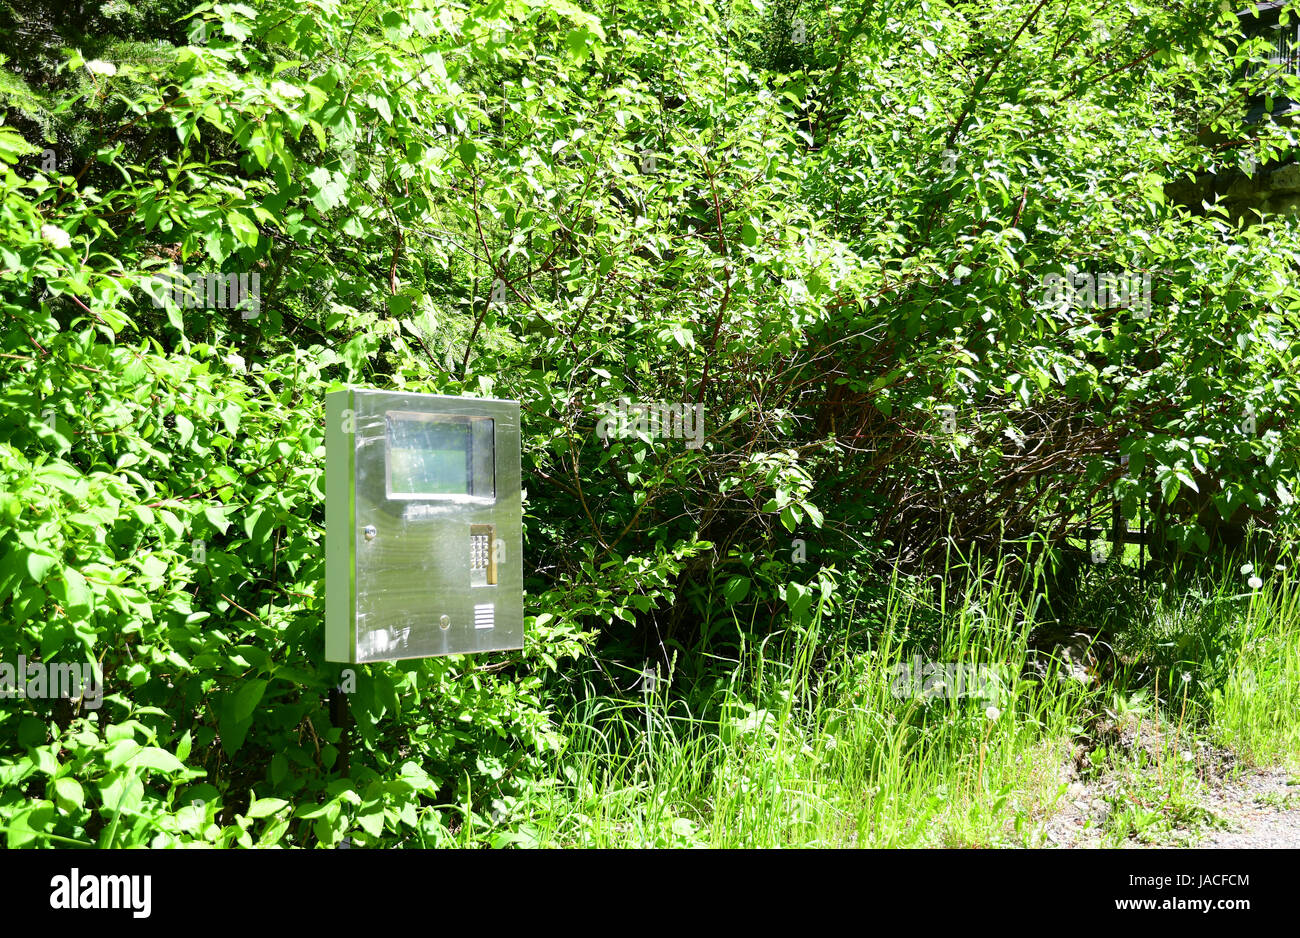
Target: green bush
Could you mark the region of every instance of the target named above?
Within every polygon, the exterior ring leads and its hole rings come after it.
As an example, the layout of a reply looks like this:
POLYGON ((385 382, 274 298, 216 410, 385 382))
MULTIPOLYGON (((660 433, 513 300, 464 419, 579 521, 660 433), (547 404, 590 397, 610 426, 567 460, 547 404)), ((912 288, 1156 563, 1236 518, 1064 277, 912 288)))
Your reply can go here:
MULTIPOLYGON (((1279 542, 1295 532, 1300 443, 1288 415, 1300 397, 1296 223, 1287 217, 1241 229, 1217 206, 1193 214, 1166 200, 1163 182, 1249 155, 1269 160, 1290 153, 1292 131, 1266 122, 1240 148, 1207 148, 1201 133, 1240 131, 1244 60, 1259 50, 1230 42, 1236 20, 1205 1, 1182 13, 1144 2, 1090 14, 1017 1, 809 9, 796 40, 788 5, 514 3, 377 7, 352 0, 269 0, 254 6, 145 4, 136 15, 112 4, 81 28, 65 22, 0 72, 0 628, 2 661, 95 662, 105 676, 103 707, 9 700, 0 711, 0 808, 10 843, 442 844, 508 815, 545 774, 574 656, 673 658, 702 673, 711 653, 837 605, 843 583, 871 582, 885 556, 916 564, 945 539, 986 547, 1039 528, 1056 538, 1117 498, 1126 517, 1163 502, 1178 545, 1208 547, 1205 517, 1179 499, 1191 488, 1226 520, 1248 512, 1279 542), (344 384, 520 399, 523 410, 529 641, 522 654, 341 669, 322 660, 322 407, 323 393, 344 384), (1072 266, 1153 274, 1151 314, 1049 304, 1041 286, 1072 266), (155 277, 173 264, 191 273, 258 275, 258 310, 192 308, 157 293, 155 277), (622 400, 704 408, 704 434, 694 440, 597 432, 622 400), (329 689, 351 681, 352 726, 332 725, 329 689), (1239 431, 1248 404, 1260 432, 1239 431)), ((14 31, 39 15, 18 5, 1 25, 14 31)))

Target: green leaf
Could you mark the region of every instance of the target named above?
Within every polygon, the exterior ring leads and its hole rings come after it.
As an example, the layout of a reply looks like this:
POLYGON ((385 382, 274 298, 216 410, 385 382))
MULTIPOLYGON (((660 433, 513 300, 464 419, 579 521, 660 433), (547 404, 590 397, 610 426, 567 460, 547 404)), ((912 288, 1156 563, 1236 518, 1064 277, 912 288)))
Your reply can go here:
POLYGON ((57 558, 47 553, 33 551, 26 554, 26 568, 29 576, 33 582, 42 583, 49 572, 57 563, 57 558))
POLYGON ((224 534, 228 530, 230 522, 229 523, 228 514, 230 510, 227 506, 209 506, 204 508, 203 513, 207 521, 214 527, 224 534))
POLYGON ((356 820, 357 824, 370 835, 377 838, 382 834, 384 825, 384 813, 382 805, 377 805, 365 812, 357 815, 356 820))
POLYGON ((586 30, 575 29, 569 31, 566 36, 566 46, 570 54, 578 64, 584 63, 588 56, 588 43, 586 30))
POLYGON ((9 163, 16 163, 19 158, 40 152, 39 148, 30 144, 8 127, 0 126, 0 160, 9 163))
POLYGON ((245 215, 235 210, 229 210, 226 215, 226 219, 237 238, 251 248, 256 247, 260 233, 255 223, 245 215))
POLYGON ((69 612, 81 614, 88 614, 92 608, 92 592, 84 576, 76 569, 69 567, 64 567, 62 571, 62 579, 56 582, 53 591, 56 599, 60 601, 69 612))
POLYGON ((249 719, 257 705, 263 697, 268 682, 263 679, 254 679, 243 682, 234 695, 232 715, 238 721, 242 722, 249 719))
POLYGON ((290 802, 276 798, 259 798, 252 802, 246 816, 255 819, 270 816, 289 806, 290 802))
POLYGON ((116 769, 128 763, 142 748, 138 743, 131 739, 121 739, 109 747, 103 758, 105 763, 109 769, 116 769))
POLYGON ((228 402, 220 409, 220 417, 227 432, 231 437, 235 436, 238 430, 242 415, 242 411, 239 405, 233 402, 228 402))
POLYGON ((315 187, 315 191, 311 198, 312 202, 323 213, 327 212, 341 204, 346 194, 346 178, 340 174, 336 174, 324 167, 318 167, 307 176, 315 187))
POLYGON ((172 753, 157 747, 144 747, 128 761, 129 766, 154 769, 164 772, 172 772, 184 770, 184 765, 172 753))
POLYGON ((80 808, 84 805, 84 792, 80 782, 70 777, 54 779, 53 785, 56 803, 65 810, 80 808))
POLYGON ((178 742, 176 746, 176 756, 182 763, 189 757, 192 746, 192 736, 190 730, 187 730, 178 742))
POLYGON ((740 575, 729 578, 723 589, 723 595, 728 604, 734 605, 742 601, 749 594, 751 587, 751 579, 740 575))
MULTIPOLYGON (((139 809, 143 801, 144 789, 141 781, 134 772, 124 771, 109 776, 99 783, 103 807, 111 814, 133 814, 139 809)), ((112 826, 105 828, 104 836, 108 836, 112 826)))

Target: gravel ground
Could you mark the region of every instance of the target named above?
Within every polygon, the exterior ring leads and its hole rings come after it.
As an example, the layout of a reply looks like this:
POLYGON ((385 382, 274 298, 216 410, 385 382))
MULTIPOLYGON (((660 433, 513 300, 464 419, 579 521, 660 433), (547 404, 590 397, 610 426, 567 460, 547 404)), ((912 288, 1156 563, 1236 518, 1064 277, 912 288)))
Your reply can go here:
MULTIPOLYGON (((1300 849, 1300 775, 1286 769, 1274 768, 1265 770, 1247 770, 1235 779, 1221 779, 1212 784, 1201 799, 1201 804, 1220 823, 1200 829, 1170 832, 1152 843, 1129 842, 1124 846, 1136 848, 1194 847, 1204 849, 1300 849)), ((1077 849, 1103 846, 1100 830, 1107 818, 1109 807, 1103 797, 1110 787, 1107 783, 1085 784, 1077 779, 1072 781, 1056 812, 1042 828, 1042 845, 1077 849)))
MULTIPOLYGON (((1195 761, 1202 792, 1193 801, 1202 811, 1183 809, 1183 825, 1176 829, 1152 829, 1149 836, 1124 842, 1123 846, 1131 848, 1192 847, 1214 849, 1300 849, 1300 766, 1253 769, 1242 766, 1231 752, 1199 743, 1185 755, 1195 761)), ((1090 776, 1091 747, 1080 747, 1071 762, 1060 767, 1060 781, 1066 789, 1052 813, 1040 823, 1035 845, 1076 849, 1103 846, 1114 841, 1104 835, 1114 803, 1122 801, 1133 788, 1133 780, 1109 771, 1090 776)), ((1159 738, 1154 725, 1145 720, 1100 730, 1110 748, 1131 752, 1141 748, 1148 751, 1148 767, 1154 764, 1159 738)))
POLYGON ((1205 848, 1241 849, 1300 848, 1300 777, 1283 769, 1271 769, 1245 774, 1213 790, 1205 800, 1205 806, 1230 824, 1230 829, 1223 831, 1210 831, 1197 846, 1205 848))

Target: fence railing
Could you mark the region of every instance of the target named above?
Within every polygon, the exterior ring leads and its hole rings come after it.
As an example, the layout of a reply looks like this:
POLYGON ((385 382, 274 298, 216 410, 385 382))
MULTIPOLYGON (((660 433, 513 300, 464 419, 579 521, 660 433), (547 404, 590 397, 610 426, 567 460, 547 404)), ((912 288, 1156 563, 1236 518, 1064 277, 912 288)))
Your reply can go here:
POLYGON ((1300 111, 1300 103, 1281 93, 1270 95, 1270 90, 1281 89, 1283 75, 1300 75, 1300 5, 1288 0, 1256 3, 1238 15, 1244 36, 1248 39, 1263 37, 1269 41, 1272 47, 1266 63, 1255 67, 1250 74, 1259 78, 1261 85, 1248 102, 1248 121, 1253 122, 1261 118, 1266 111, 1272 113, 1275 117, 1300 111), (1290 8, 1289 21, 1284 25, 1281 21, 1283 11, 1290 8))

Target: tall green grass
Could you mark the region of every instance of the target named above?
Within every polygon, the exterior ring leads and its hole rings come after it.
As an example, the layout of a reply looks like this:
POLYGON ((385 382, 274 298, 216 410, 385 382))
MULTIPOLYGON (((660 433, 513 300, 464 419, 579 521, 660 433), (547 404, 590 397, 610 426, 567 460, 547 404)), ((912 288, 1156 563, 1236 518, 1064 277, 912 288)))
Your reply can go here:
POLYGON ((819 613, 806 625, 745 642, 733 659, 716 659, 703 672, 724 675, 709 685, 679 688, 664 674, 652 690, 620 696, 596 693, 590 680, 558 727, 567 744, 556 753, 550 782, 525 799, 493 842, 545 846, 877 847, 1034 845, 1066 789, 1061 769, 1100 721, 1133 718, 1154 726, 1155 753, 1111 754, 1104 769, 1126 777, 1124 802, 1112 814, 1112 839, 1119 841, 1167 820, 1186 821, 1196 780, 1187 755, 1194 737, 1231 745, 1249 760, 1277 761, 1300 750, 1300 597, 1294 577, 1278 573, 1261 588, 1243 593, 1233 578, 1180 592, 1163 586, 1142 588, 1127 571, 1098 572, 1084 590, 1077 613, 1087 617, 1100 602, 1118 619, 1108 625, 1114 665, 1081 681, 1057 658, 1030 648, 1040 573, 1014 576, 1000 563, 951 595, 948 577, 921 584, 894 579, 883 607, 868 615, 850 600, 833 619, 819 613), (995 698, 902 688, 898 669, 918 662, 997 668, 1002 677, 995 698), (1127 578, 1129 595, 1116 605, 1114 577, 1127 578))
POLYGON ((1252 593, 1235 635, 1229 672, 1221 685, 1213 689, 1209 720, 1217 738, 1254 764, 1295 763, 1300 759, 1300 581, 1289 566, 1273 578, 1269 587, 1252 593))

